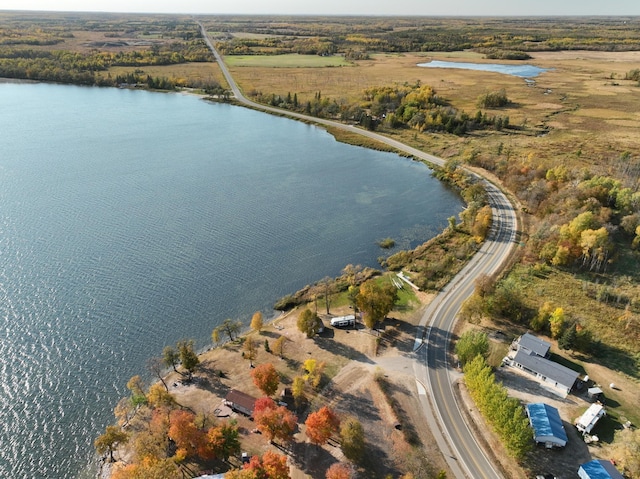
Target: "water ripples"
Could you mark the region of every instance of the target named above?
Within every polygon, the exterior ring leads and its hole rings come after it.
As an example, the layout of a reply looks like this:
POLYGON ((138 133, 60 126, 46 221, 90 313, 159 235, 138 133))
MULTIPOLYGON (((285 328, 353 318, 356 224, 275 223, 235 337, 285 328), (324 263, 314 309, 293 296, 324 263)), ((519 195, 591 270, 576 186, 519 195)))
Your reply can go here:
POLYGON ((269 314, 273 300, 327 275, 336 275, 347 262, 373 265, 380 252, 374 241, 389 235, 408 245, 425 239, 420 233, 446 225, 446 219, 460 209, 460 201, 429 176, 425 167, 391 155, 338 144, 324 132, 310 126, 226 105, 209 105, 192 98, 116 90, 57 86, 0 84, 0 183, 0 477, 88 478, 87 465, 94 461, 92 442, 113 419, 113 410, 130 376, 143 373, 146 360, 184 336, 199 338, 198 347, 205 346, 213 327, 227 317, 247 319, 257 309, 269 314))

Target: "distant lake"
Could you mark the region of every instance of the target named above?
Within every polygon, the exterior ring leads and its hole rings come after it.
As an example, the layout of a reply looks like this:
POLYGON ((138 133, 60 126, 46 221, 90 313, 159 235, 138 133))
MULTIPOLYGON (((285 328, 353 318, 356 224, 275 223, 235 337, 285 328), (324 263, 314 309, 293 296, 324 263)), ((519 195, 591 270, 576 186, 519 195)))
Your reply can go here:
POLYGON ((247 321, 257 309, 271 317, 274 300, 327 276, 335 276, 349 263, 374 266, 382 253, 375 241, 391 236, 401 248, 411 248, 437 234, 463 207, 460 197, 431 177, 428 167, 400 156, 337 143, 326 131, 310 125, 230 105, 211 104, 194 97, 137 91, 38 84, 0 83, 0 478, 57 478, 90 477, 94 438, 114 421, 113 407, 127 392, 125 384, 132 375, 145 373, 145 361, 181 338, 195 338, 199 348, 208 345, 212 329, 227 317, 247 321))
POLYGON ((525 78, 532 78, 536 77, 540 74, 550 70, 527 64, 519 64, 515 65, 474 63, 456 62, 452 62, 435 60, 430 62, 417 64, 418 67, 437 68, 449 68, 485 71, 500 73, 525 78))

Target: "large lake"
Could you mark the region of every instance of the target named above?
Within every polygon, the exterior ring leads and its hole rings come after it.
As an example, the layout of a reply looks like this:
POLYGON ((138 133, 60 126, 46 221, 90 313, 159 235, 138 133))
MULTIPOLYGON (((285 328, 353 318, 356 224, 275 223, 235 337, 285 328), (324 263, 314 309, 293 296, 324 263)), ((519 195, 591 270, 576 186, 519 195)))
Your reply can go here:
POLYGON ((247 320, 256 309, 270 316, 274 300, 328 275, 336 276, 347 263, 375 266, 381 251, 374 242, 391 236, 403 247, 412 247, 437 233, 463 206, 458 196, 431 177, 426 166, 395 155, 339 144, 323 129, 241 108, 209 103, 193 97, 135 91, 36 84, 0 84, 0 477, 88 478, 93 457, 93 440, 114 420, 112 410, 119 398, 127 393, 125 385, 130 376, 145 372, 145 361, 182 337, 195 338, 199 347, 207 346, 212 328, 227 317, 247 320))

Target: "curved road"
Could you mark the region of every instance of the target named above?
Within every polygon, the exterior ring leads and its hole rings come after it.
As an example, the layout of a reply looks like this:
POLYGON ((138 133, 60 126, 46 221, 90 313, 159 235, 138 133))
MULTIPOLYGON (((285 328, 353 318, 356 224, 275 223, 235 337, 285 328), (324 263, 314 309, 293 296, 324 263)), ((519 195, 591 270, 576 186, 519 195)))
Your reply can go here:
MULTIPOLYGON (((417 332, 414 350, 419 360, 414 363, 414 371, 418 390, 429 424, 444 455, 456 478, 485 479, 498 479, 502 478, 484 454, 467 425, 456 401, 452 385, 459 375, 449 364, 447 353, 451 333, 459 310, 464 300, 473 293, 475 279, 481 274, 494 274, 503 267, 516 244, 517 216, 511 203, 502 191, 485 179, 481 178, 487 191, 493 215, 492 227, 487 239, 479 251, 465 267, 438 295, 430 304, 422 318, 417 332)), ((213 53, 237 101, 252 108, 357 133, 379 141, 431 163, 440 166, 446 164, 444 160, 373 132, 329 120, 312 117, 255 103, 244 97, 229 72, 221 56, 213 46, 203 25, 199 23, 205 41, 213 53)))

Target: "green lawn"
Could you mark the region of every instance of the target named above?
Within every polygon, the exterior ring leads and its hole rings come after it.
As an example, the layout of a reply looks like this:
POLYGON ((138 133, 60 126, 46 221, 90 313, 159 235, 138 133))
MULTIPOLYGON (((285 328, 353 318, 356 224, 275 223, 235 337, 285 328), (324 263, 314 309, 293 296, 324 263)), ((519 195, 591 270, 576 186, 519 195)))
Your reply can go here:
POLYGON ((350 63, 345 60, 343 56, 328 56, 289 54, 281 55, 235 55, 225 56, 225 63, 233 67, 259 67, 282 68, 314 68, 327 67, 350 66, 350 63))

